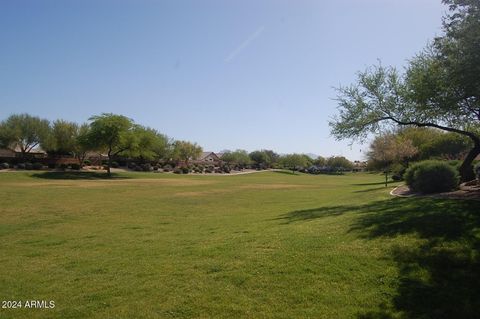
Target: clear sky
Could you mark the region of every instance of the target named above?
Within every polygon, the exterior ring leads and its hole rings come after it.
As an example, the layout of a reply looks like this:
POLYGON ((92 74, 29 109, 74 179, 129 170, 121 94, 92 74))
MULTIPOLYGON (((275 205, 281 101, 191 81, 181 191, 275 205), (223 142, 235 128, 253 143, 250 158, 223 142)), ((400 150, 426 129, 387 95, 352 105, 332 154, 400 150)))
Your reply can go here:
POLYGON ((328 121, 336 112, 334 87, 354 81, 356 72, 380 61, 385 65, 404 66, 407 59, 423 48, 428 41, 441 32, 441 17, 447 10, 439 0, 290 0, 187 1, 121 0, 0 0, 0 120, 12 113, 26 112, 52 120, 60 118, 83 123, 92 115, 108 111, 132 117, 138 123, 152 127, 174 138, 196 141, 207 150, 216 151, 240 148, 250 150, 266 148, 282 153, 296 152, 346 156, 353 160, 360 159, 367 145, 348 147, 348 141, 338 143, 330 136, 328 121))

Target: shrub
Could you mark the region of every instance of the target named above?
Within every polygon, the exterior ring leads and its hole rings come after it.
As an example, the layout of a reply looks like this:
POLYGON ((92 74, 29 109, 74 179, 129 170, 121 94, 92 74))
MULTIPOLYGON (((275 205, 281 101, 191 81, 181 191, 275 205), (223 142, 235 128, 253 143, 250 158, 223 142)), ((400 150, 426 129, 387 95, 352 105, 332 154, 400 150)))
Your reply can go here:
POLYGON ((38 162, 34 163, 33 164, 33 169, 35 170, 39 170, 43 169, 43 164, 38 162))
POLYGON ((232 172, 231 171, 230 167, 228 165, 224 165, 222 168, 223 172, 228 173, 232 172))
POLYGON ((189 167, 185 167, 185 166, 181 168, 181 172, 184 174, 188 174, 190 172, 190 168, 189 167))
POLYGON ((480 163, 477 163, 474 168, 474 171, 478 180, 480 180, 480 163))
POLYGON ((0 169, 6 169, 10 168, 10 165, 7 163, 5 162, 0 165, 0 169))
POLYGON ((59 168, 63 170, 67 169, 68 167, 68 165, 64 163, 63 163, 59 165, 59 168))
POLYGON ((153 165, 153 171, 158 171, 159 169, 159 167, 155 165, 154 167, 153 165))
POLYGON ((404 174, 406 170, 406 168, 404 165, 400 164, 394 164, 391 169, 392 173, 392 179, 395 181, 399 181, 403 179, 404 174))
POLYGON ((134 170, 140 172, 138 171, 143 171, 142 167, 138 166, 136 166, 135 165, 134 170))
POLYGON ((55 163, 48 163, 48 165, 47 165, 49 169, 55 169, 56 167, 55 163))
POLYGON ((87 159, 83 161, 83 164, 87 166, 90 166, 91 165, 91 161, 87 159))
POLYGON ((209 167, 208 166, 205 170, 205 173, 213 173, 213 169, 212 169, 209 167))
POLYGON ((458 171, 447 163, 445 162, 431 160, 433 161, 425 161, 416 163, 407 169, 404 175, 405 180, 408 186, 414 191, 422 193, 434 193, 450 191, 458 187, 459 179, 458 171))
POLYGON ((17 169, 25 169, 25 164, 24 163, 21 163, 17 164, 17 169))
POLYGON ((118 162, 114 161, 111 163, 111 167, 114 168, 118 168, 119 166, 118 162))
POLYGON ((148 172, 152 170, 152 166, 148 163, 144 164, 141 167, 144 172, 148 172))
POLYGON ((165 166, 163 169, 164 172, 171 172, 172 171, 171 167, 169 167, 165 166))
POLYGON ((32 170, 33 168, 33 164, 29 162, 25 163, 25 169, 28 170, 32 170))
POLYGON ((136 165, 134 162, 129 162, 131 163, 128 163, 127 167, 130 169, 135 169, 136 165))
POLYGON ((182 170, 180 168, 176 168, 172 171, 176 174, 182 174, 182 170))
POLYGON ((71 169, 76 170, 80 170, 81 167, 80 164, 74 163, 73 162, 70 166, 71 169))

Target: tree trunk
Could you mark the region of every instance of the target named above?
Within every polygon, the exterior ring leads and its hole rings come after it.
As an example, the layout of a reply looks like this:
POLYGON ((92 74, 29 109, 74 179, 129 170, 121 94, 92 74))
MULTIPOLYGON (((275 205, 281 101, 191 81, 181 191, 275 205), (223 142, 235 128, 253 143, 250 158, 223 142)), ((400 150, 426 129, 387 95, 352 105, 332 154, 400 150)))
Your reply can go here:
POLYGON ((111 169, 112 159, 110 153, 108 156, 108 162, 107 171, 108 175, 111 175, 111 169))
POLYGON ((475 143, 475 147, 471 149, 465 158, 459 169, 461 178, 461 182, 467 182, 475 179, 475 175, 473 171, 473 168, 472 163, 475 159, 480 153, 480 143, 475 143))

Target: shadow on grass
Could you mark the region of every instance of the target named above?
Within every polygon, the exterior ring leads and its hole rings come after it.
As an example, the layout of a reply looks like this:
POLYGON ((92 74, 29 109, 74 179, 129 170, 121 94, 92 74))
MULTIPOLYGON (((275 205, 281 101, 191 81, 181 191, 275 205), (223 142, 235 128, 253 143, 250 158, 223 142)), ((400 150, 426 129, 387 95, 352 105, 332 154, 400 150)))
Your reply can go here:
POLYGON ((476 201, 444 200, 426 198, 418 199, 403 199, 397 198, 359 206, 337 206, 291 212, 281 217, 287 224, 349 213, 359 216, 351 226, 350 231, 365 239, 392 238, 402 235, 413 235, 423 240, 416 246, 400 245, 391 250, 391 258, 396 262, 399 273, 397 292, 391 303, 391 307, 386 306, 375 311, 359 314, 357 318, 366 319, 409 318, 442 319, 453 318, 478 318, 480 306, 480 203, 476 201))
POLYGON ((30 175, 35 178, 47 179, 58 180, 92 180, 113 179, 130 179, 131 177, 120 175, 113 173, 109 175, 105 172, 73 172, 69 171, 67 172, 56 171, 52 172, 43 172, 30 175))
MULTIPOLYGON (((381 185, 385 185, 385 181, 384 180, 380 182, 368 183, 362 183, 350 184, 353 186, 370 186, 381 185)), ((390 180, 387 183, 387 185, 395 184, 398 183, 398 182, 390 180)))

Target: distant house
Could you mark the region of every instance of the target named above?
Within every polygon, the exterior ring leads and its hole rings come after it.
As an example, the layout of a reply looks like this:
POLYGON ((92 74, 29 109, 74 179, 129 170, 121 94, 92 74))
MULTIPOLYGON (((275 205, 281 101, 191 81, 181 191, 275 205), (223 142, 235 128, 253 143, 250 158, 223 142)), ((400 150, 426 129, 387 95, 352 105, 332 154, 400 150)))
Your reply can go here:
POLYGON ((211 164, 217 163, 221 161, 220 156, 213 152, 202 152, 202 153, 198 158, 196 161, 196 162, 207 163, 213 163, 211 164))
MULTIPOLYGON (((22 153, 20 148, 16 146, 15 150, 7 149, 0 149, 0 158, 6 160, 10 159, 21 158, 22 157, 22 153)), ((39 148, 35 148, 25 154, 26 158, 44 158, 48 155, 47 154, 46 152, 39 148)))
POLYGON ((363 161, 354 161, 353 164, 353 171, 362 172, 360 171, 365 171, 367 167, 367 162, 363 161))

